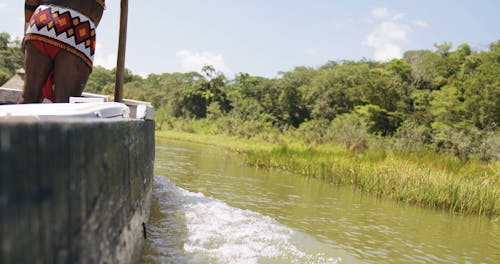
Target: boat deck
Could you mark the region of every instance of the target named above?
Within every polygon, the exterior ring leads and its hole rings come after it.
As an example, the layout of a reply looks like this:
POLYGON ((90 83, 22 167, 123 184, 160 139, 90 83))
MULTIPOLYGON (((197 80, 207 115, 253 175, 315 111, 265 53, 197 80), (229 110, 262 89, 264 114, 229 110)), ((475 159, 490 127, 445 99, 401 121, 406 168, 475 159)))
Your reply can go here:
POLYGON ((71 97, 69 104, 46 103, 38 104, 30 104, 21 106, 16 104, 22 92, 18 89, 6 88, 0 87, 0 120, 3 119, 19 117, 33 117, 45 120, 52 118, 70 117, 101 118, 117 118, 115 117, 150 120, 154 120, 154 110, 152 105, 148 102, 126 99, 121 103, 110 102, 107 96, 89 93, 83 93, 82 97, 71 97))

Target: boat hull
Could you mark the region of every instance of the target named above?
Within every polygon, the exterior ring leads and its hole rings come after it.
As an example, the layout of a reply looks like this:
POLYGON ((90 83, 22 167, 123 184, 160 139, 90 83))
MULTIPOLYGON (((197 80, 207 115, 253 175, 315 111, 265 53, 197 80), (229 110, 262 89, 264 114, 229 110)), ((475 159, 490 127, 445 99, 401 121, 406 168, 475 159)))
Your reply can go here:
POLYGON ((0 121, 0 263, 131 263, 138 259, 146 235, 145 224, 149 215, 154 156, 154 120, 118 119, 77 119, 71 118, 48 121, 37 121, 30 118, 12 120, 0 121))

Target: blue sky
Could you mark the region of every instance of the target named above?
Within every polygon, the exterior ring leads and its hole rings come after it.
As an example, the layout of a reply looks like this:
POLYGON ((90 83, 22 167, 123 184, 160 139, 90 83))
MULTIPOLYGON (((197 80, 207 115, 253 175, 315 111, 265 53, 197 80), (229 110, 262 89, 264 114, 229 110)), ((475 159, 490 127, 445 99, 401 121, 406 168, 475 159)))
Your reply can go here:
MULTIPOLYGON (((129 1, 129 21, 126 66, 135 73, 145 76, 151 73, 199 71, 204 64, 211 64, 231 78, 237 73, 242 72, 269 77, 278 77, 278 72, 291 70, 296 66, 318 67, 331 60, 358 60, 363 59, 384 60, 401 57, 405 50, 432 49, 435 43, 452 42, 454 47, 467 42, 474 50, 486 49, 490 43, 500 39, 500 1, 496 0, 442 0, 398 1, 364 0, 339 1, 329 0, 184 0, 180 1, 166 0, 137 1, 129 1)), ((107 0, 107 9, 98 30, 98 45, 95 64, 110 68, 115 66, 120 5, 120 0, 107 0)), ((23 0, 0 0, 0 32, 7 32, 15 36, 22 36, 23 0)))

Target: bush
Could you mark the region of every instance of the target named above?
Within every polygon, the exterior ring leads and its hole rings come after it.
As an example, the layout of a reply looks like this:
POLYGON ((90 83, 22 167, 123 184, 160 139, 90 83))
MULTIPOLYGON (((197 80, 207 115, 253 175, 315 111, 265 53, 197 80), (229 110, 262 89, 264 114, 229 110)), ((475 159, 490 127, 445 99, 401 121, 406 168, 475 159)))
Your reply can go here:
POLYGON ((12 75, 9 71, 9 70, 5 68, 1 68, 0 66, 0 85, 4 84, 5 83, 9 80, 12 75))
POLYGON ((328 134, 328 130, 331 122, 326 119, 317 119, 319 120, 314 119, 303 123, 300 126, 295 132, 295 137, 304 141, 305 144, 321 144, 327 142, 329 139, 328 134))
POLYGON ((271 134, 276 133, 277 135, 280 131, 269 122, 265 122, 260 120, 248 120, 244 121, 232 116, 224 116, 214 121, 217 129, 216 129, 218 133, 247 138, 249 138, 265 134, 271 134))
POLYGON ((500 131, 488 131, 484 132, 479 142, 476 152, 480 160, 486 161, 495 160, 500 161, 500 131))
POLYGON ((340 142, 349 150, 356 152, 364 152, 367 148, 367 144, 366 139, 368 132, 368 130, 366 122, 356 114, 349 113, 337 116, 331 123, 329 136, 336 141, 340 142))
POLYGON ((441 123, 433 123, 433 131, 434 129, 433 142, 437 151, 444 152, 449 152, 453 154, 459 158, 464 161, 469 159, 473 147, 471 138, 468 135, 464 129, 447 126, 441 123))
POLYGON ((215 120, 221 117, 223 114, 220 104, 217 102, 212 102, 207 108, 207 119, 211 120, 215 120))
POLYGON ((401 125, 396 132, 394 136, 394 146, 397 150, 412 151, 416 151, 421 149, 425 147, 430 141, 431 136, 429 128, 411 121, 404 121, 401 125))

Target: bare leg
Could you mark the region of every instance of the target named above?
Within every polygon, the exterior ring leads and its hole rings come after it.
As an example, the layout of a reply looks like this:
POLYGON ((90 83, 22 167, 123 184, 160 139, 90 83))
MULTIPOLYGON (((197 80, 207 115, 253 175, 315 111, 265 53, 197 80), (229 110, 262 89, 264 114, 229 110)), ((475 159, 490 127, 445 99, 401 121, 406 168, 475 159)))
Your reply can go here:
POLYGON ((91 72, 91 69, 79 58, 71 53, 64 50, 61 50, 55 58, 54 75, 54 98, 55 102, 60 103, 69 102, 69 97, 74 96, 81 96, 91 72))
POLYGON ((42 87, 46 82, 49 75, 52 70, 53 64, 52 60, 47 56, 43 54, 35 47, 28 41, 25 47, 25 80, 24 84, 23 93, 19 99, 18 103, 37 103, 41 102, 42 98, 42 87))

